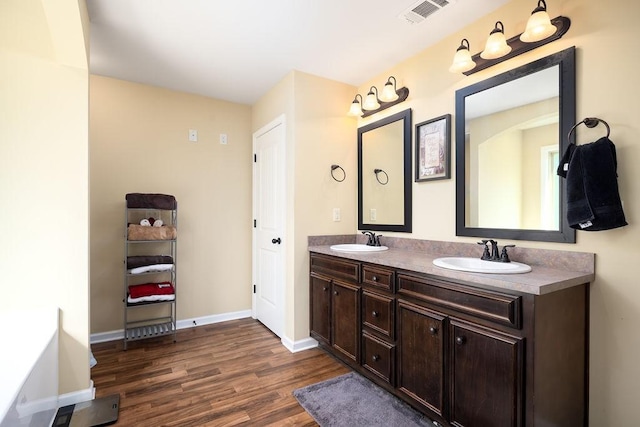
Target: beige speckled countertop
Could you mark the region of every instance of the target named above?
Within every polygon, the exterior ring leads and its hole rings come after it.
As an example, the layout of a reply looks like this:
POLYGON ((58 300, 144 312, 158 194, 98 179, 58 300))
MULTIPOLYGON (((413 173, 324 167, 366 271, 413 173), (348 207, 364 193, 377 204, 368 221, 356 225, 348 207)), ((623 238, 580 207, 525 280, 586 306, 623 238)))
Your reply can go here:
POLYGON ((390 247, 387 251, 364 253, 350 253, 331 250, 330 245, 342 243, 364 243, 360 236, 349 235, 345 236, 309 236, 309 252, 323 254, 400 269, 407 270, 460 281, 480 287, 508 290, 537 295, 545 294, 594 281, 595 275, 595 254, 589 253, 520 248, 513 248, 510 252, 512 260, 529 264, 532 268, 532 272, 520 274, 489 274, 464 272, 437 267, 431 262, 436 258, 447 256, 480 256, 478 245, 464 243, 442 242, 397 238, 384 238, 383 245, 390 247))

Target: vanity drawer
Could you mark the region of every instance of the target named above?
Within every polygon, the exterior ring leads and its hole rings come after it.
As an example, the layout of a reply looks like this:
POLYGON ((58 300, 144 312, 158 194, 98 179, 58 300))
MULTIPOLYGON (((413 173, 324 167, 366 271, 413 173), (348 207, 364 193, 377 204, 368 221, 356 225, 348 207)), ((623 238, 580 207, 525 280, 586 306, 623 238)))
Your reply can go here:
POLYGON ((522 298, 518 296, 475 288, 470 286, 459 285, 442 281, 411 276, 403 274, 398 274, 398 293, 451 309, 512 327, 521 328, 522 298))
POLYGON ((362 346, 363 352, 362 366, 367 370, 388 383, 393 386, 395 381, 394 369, 395 363, 395 346, 378 339, 375 337, 364 332, 362 335, 362 346))
POLYGON ((326 256, 315 254, 311 254, 310 259, 310 269, 314 272, 324 273, 329 275, 335 277, 351 280, 358 283, 360 280, 360 263, 352 261, 326 256))
POLYGON ((394 340, 394 299, 381 295, 376 294, 363 289, 362 298, 362 318, 363 326, 391 340, 394 340))
POLYGON ((388 291, 393 292, 394 288, 394 280, 395 274, 393 270, 386 269, 378 267, 367 265, 362 265, 362 277, 363 283, 369 285, 381 288, 388 291))

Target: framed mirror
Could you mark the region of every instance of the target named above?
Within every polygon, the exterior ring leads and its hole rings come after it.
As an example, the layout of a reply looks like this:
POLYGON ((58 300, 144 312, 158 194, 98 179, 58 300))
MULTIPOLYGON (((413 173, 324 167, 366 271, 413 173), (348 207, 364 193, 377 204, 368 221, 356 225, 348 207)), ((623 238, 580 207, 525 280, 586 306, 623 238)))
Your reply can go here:
POLYGON ((524 240, 575 243, 575 230, 569 227, 566 218, 566 197, 564 183, 556 173, 558 163, 568 144, 567 136, 576 119, 575 80, 575 46, 539 60, 456 91, 456 235, 524 240))
POLYGON ((362 127, 358 129, 358 226, 359 230, 411 232, 412 228, 411 149, 411 108, 362 127))

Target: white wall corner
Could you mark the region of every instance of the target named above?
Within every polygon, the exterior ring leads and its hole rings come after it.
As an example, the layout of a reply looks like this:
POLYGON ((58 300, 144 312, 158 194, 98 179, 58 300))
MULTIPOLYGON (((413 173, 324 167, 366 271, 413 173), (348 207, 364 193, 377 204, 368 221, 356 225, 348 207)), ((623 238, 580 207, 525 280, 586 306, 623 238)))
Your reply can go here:
POLYGON ((285 336, 281 340, 282 344, 292 353, 294 353, 318 347, 318 342, 314 339, 310 337, 300 340, 294 341, 285 336))
POLYGON ((80 403, 93 400, 95 397, 95 389, 94 385, 93 380, 90 380, 90 384, 89 388, 83 390, 79 390, 74 392, 66 393, 58 396, 58 407, 62 407, 80 403))

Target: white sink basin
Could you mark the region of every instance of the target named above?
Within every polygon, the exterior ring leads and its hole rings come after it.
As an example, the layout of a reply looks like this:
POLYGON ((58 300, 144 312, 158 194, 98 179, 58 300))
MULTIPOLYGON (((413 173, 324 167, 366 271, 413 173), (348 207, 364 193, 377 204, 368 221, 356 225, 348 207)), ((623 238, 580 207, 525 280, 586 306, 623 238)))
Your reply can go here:
POLYGON ((531 266, 522 263, 514 262, 506 263, 482 260, 478 258, 462 257, 446 257, 442 258, 433 259, 433 264, 439 267, 455 270, 479 273, 504 274, 511 274, 526 273, 531 271, 531 266))
POLYGON ((329 249, 341 252, 376 252, 388 250, 388 247, 384 246, 370 246, 362 244, 340 244, 336 245, 332 245, 329 249))

